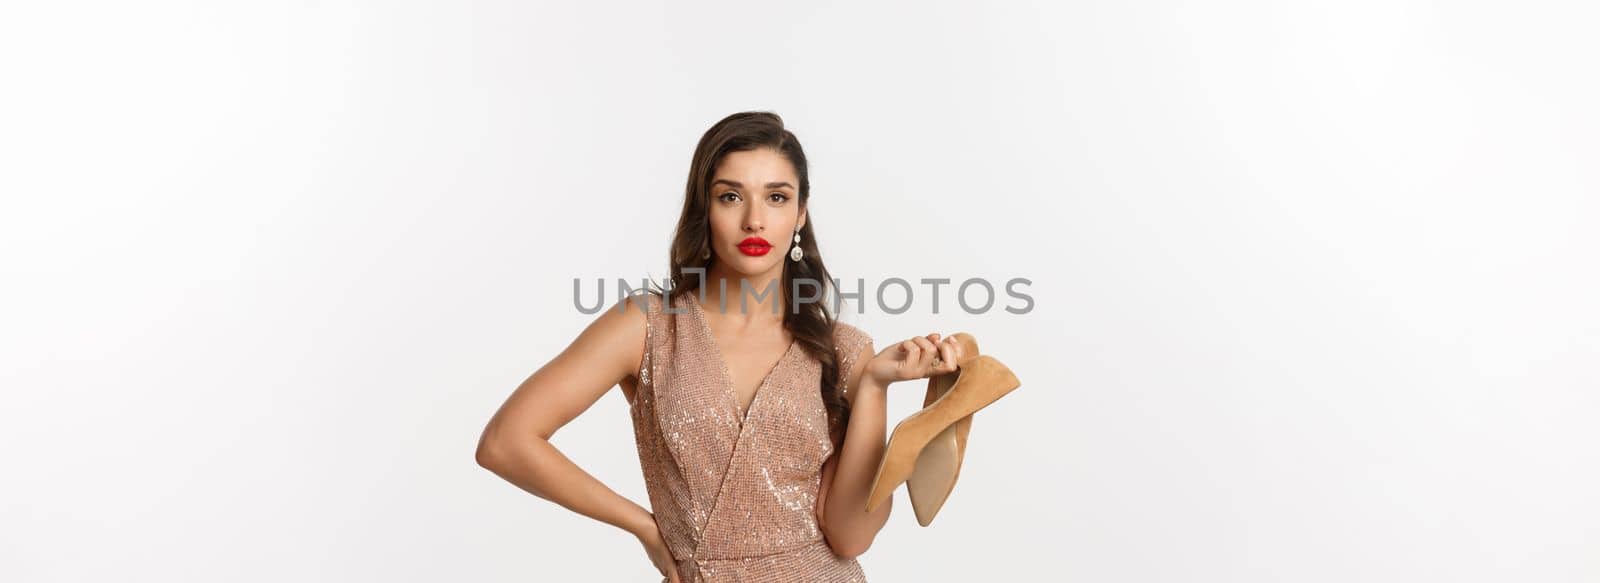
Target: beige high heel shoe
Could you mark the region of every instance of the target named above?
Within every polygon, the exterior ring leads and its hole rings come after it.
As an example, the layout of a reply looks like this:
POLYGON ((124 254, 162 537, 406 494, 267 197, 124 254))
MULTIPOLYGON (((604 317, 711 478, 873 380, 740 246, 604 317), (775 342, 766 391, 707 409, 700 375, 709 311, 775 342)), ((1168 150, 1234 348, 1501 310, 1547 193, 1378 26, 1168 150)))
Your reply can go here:
POLYGON ((902 420, 893 430, 873 483, 866 510, 871 511, 888 498, 899 483, 906 482, 918 523, 925 527, 930 524, 947 499, 957 481, 974 413, 1020 386, 1020 382, 1011 370, 992 356, 979 354, 975 338, 964 332, 952 335, 963 348, 957 371, 929 378, 923 409, 902 420))

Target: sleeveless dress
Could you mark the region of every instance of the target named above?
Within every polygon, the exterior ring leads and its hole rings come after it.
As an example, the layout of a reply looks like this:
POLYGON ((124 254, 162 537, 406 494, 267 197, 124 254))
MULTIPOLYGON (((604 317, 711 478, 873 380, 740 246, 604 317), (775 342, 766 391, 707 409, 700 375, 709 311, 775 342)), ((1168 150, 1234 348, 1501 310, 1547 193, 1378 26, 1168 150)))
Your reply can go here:
MULTIPOLYGON (((742 419, 729 375, 695 291, 674 299, 669 313, 658 291, 635 295, 629 304, 642 301, 647 315, 646 347, 630 409, 639 457, 653 513, 663 538, 675 557, 680 578, 686 583, 755 582, 865 582, 865 575, 857 560, 832 553, 814 516, 823 463, 835 451, 828 432, 841 422, 826 410, 820 394, 821 364, 793 341, 762 381, 742 419)), ((834 334, 841 380, 871 338, 857 327, 836 320, 834 334)))

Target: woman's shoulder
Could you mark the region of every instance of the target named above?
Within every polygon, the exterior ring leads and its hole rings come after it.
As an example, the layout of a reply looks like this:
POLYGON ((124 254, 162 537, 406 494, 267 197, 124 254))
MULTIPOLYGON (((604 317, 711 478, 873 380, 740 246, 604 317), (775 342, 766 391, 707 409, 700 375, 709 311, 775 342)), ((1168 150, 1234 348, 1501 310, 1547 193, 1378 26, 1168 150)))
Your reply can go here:
POLYGON ((871 337, 859 327, 846 322, 834 320, 834 342, 838 366, 836 379, 841 395, 847 403, 853 401, 853 388, 856 369, 871 357, 873 348, 871 337))
POLYGON ((834 343, 837 349, 849 356, 853 356, 864 347, 870 345, 871 341, 870 335, 859 327, 850 323, 835 319, 833 333, 834 343))
POLYGON ((646 288, 644 289, 631 289, 619 301, 627 311, 637 310, 641 314, 647 315, 661 310, 666 300, 664 293, 660 290, 646 288))

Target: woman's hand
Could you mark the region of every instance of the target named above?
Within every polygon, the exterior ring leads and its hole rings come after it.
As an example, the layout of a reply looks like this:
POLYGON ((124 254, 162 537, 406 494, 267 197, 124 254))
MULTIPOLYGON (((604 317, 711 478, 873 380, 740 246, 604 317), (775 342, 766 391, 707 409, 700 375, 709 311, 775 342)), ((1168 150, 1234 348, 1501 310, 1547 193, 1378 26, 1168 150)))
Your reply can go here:
POLYGON ((637 537, 641 544, 645 549, 652 563, 663 576, 662 583, 680 583, 680 579, 676 565, 676 561, 660 533, 658 528, 650 528, 637 537))
POLYGON ((915 337, 887 347, 874 356, 867 364, 865 374, 869 375, 883 387, 893 382, 931 377, 956 371, 958 359, 962 357, 960 345, 952 337, 941 339, 939 334, 934 333, 924 337, 915 337))

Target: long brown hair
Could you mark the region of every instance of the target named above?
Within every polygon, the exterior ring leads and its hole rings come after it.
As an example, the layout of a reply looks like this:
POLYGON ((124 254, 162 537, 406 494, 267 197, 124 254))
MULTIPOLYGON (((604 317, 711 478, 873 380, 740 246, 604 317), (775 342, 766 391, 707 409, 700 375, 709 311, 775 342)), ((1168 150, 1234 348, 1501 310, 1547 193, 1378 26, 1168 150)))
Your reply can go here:
MULTIPOLYGON (((666 298, 668 302, 698 289, 702 276, 684 272, 685 267, 709 269, 716 255, 702 259, 710 250, 709 210, 711 202, 710 189, 715 170, 727 153, 770 148, 786 158, 793 166, 798 178, 798 201, 801 209, 807 208, 810 192, 807 158, 796 136, 786 129, 780 116, 771 112, 752 111, 732 114, 715 123, 701 137, 692 158, 682 210, 669 252, 671 290, 666 298)), ((803 258, 798 263, 784 258, 781 291, 785 310, 783 324, 802 348, 822 364, 820 393, 825 406, 840 422, 834 428, 842 428, 850 415, 837 382, 839 364, 833 341, 835 318, 827 307, 833 292, 832 280, 819 252, 814 231, 815 215, 809 212, 806 222, 800 229, 803 258), (796 278, 817 283, 806 289, 806 293, 821 293, 824 300, 797 304, 793 297, 796 278)), ((835 446, 841 437, 834 435, 835 446)))

